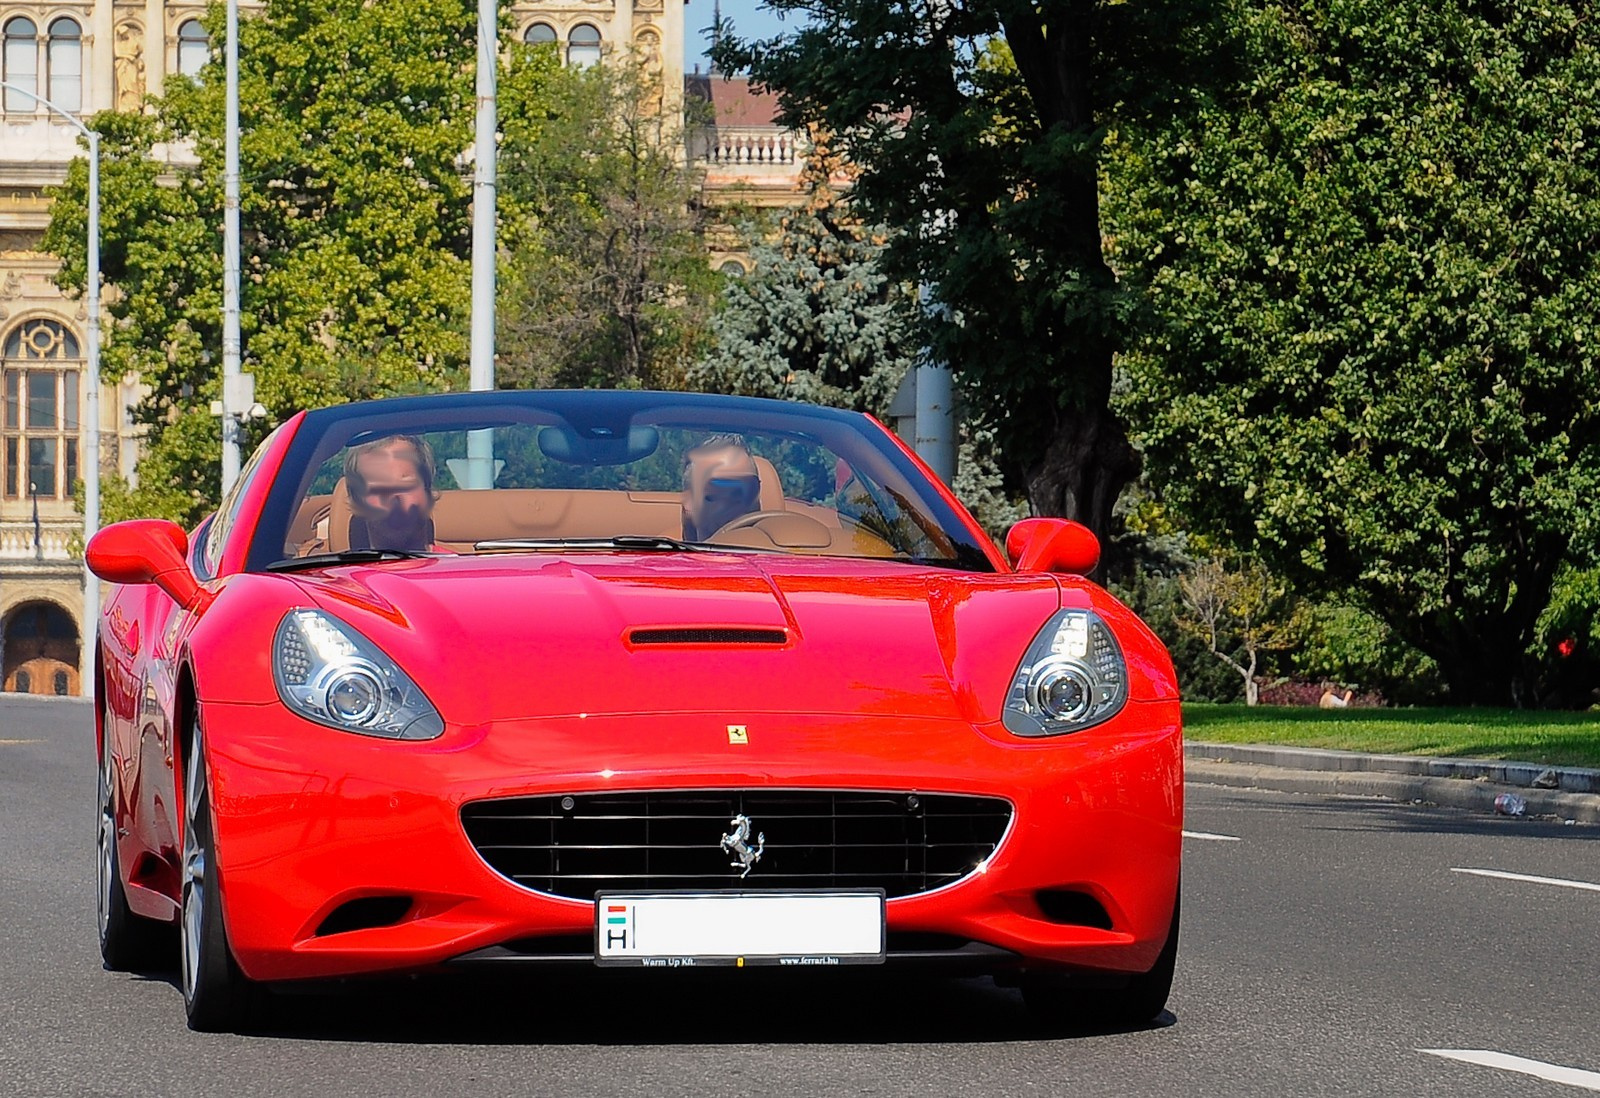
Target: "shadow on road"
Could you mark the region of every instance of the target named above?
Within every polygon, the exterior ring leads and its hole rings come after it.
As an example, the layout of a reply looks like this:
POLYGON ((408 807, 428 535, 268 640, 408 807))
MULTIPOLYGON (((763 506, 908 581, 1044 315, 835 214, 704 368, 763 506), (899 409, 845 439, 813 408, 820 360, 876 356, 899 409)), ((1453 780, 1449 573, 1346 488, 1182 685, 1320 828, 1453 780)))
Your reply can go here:
MULTIPOLYGON (((1048 1029, 1032 1019, 1016 990, 998 988, 988 979, 939 979, 896 976, 865 978, 850 974, 811 976, 745 971, 708 974, 589 972, 528 975, 518 979, 435 978, 357 983, 316 993, 274 993, 243 1031, 246 1035, 299 1040, 404 1044, 665 1045, 988 1043, 1107 1035, 1126 1030, 1065 1031, 1048 1029)), ((1165 1029, 1177 1023, 1169 1011, 1145 1030, 1165 1029)), ((174 1023, 181 1024, 181 1002, 174 996, 174 1023)))
MULTIPOLYGON (((1293 798, 1292 809, 1309 830, 1431 834, 1562 839, 1591 843, 1600 837, 1600 827, 1590 824, 1565 824, 1558 820, 1540 817, 1516 817, 1489 815, 1424 803, 1401 803, 1380 798, 1311 794, 1283 794, 1293 798)), ((1222 795, 1207 802, 1209 806, 1260 808, 1261 801, 1222 795)))

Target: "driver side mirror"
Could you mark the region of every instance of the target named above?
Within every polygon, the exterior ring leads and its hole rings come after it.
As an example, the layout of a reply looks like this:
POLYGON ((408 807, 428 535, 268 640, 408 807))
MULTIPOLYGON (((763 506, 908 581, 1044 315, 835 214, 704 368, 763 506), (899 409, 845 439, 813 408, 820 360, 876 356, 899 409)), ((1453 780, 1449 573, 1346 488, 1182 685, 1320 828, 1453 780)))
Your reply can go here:
POLYGON ((100 530, 90 539, 85 552, 87 567, 104 581, 125 584, 154 584, 185 608, 191 607, 205 595, 187 562, 188 538, 182 527, 170 521, 153 519, 138 519, 116 523, 100 530))
POLYGON ((1099 563, 1101 551, 1098 539, 1088 527, 1074 521, 1057 518, 1029 518, 1016 523, 1007 533, 1005 546, 1007 555, 1017 572, 1039 571, 1083 575, 1091 573, 1099 563))

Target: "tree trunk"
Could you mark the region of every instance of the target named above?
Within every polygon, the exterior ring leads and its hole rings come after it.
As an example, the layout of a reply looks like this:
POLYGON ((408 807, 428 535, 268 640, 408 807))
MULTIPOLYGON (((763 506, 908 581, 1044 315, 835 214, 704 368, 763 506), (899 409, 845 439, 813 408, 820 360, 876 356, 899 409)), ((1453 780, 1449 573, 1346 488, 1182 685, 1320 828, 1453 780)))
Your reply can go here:
POLYGON ((1042 458, 1026 470, 1026 487, 1034 515, 1063 517, 1083 523, 1104 543, 1109 534, 1113 507, 1123 488, 1139 473, 1139 456, 1129 441, 1124 427, 1111 411, 1102 405, 1061 416, 1042 458))

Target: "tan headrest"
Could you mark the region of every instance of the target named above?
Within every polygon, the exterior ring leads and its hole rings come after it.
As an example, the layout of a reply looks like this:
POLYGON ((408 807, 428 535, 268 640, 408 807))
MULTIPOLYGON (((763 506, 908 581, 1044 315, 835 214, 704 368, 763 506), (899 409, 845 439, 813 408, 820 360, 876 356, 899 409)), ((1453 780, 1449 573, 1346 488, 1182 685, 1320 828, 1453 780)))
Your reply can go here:
POLYGON ((752 455, 752 459, 757 469, 760 484, 759 509, 763 511, 779 511, 785 509, 784 499, 785 495, 782 484, 776 469, 770 460, 760 456, 752 455))

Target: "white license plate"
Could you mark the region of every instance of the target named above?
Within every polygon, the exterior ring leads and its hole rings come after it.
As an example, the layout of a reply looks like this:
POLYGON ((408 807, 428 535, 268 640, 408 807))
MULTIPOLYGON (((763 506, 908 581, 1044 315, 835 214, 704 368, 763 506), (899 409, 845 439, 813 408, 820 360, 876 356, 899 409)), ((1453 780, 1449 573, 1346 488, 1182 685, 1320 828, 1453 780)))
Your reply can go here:
POLYGON ((673 967, 705 965, 824 966, 883 962, 885 955, 885 893, 878 890, 854 892, 720 892, 598 893, 596 904, 596 963, 605 966, 673 967))

